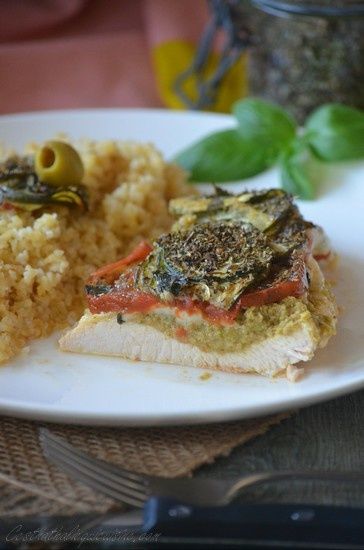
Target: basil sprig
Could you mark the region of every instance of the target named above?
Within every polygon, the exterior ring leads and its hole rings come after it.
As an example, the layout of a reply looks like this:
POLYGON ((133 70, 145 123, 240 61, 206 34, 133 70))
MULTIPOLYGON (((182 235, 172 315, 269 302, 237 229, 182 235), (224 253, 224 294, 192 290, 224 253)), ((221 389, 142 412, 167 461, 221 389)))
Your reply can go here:
POLYGON ((330 104, 322 106, 313 112, 307 120, 303 129, 299 131, 293 118, 278 106, 257 98, 247 98, 234 104, 232 112, 237 122, 237 127, 210 134, 189 146, 176 156, 175 161, 190 172, 190 182, 207 182, 220 183, 245 179, 256 175, 278 163, 281 175, 281 184, 284 189, 303 199, 313 199, 316 194, 317 184, 314 175, 318 160, 329 162, 364 158, 364 112, 341 104, 330 104))
POLYGON ((317 157, 325 161, 330 161, 353 160, 364 158, 364 112, 341 104, 327 104, 316 110, 306 121, 305 127, 312 150, 317 157))
POLYGON ((262 149, 269 153, 271 162, 275 161, 279 155, 281 150, 291 143, 296 134, 296 121, 280 107, 262 100, 254 98, 248 98, 248 99, 236 102, 233 106, 232 113, 235 117, 238 123, 238 131, 244 138, 256 143, 260 143, 262 149))
POLYGON ((271 164, 271 152, 256 146, 255 140, 247 139, 237 130, 230 129, 211 134, 192 145, 180 153, 175 161, 189 171, 191 180, 195 182, 204 182, 208 181, 219 182, 232 181, 251 177, 267 169, 271 164))
POLYGON ((281 187, 290 194, 294 195, 306 200, 311 200, 315 198, 315 193, 317 181, 315 177, 319 173, 315 169, 317 164, 310 148, 309 143, 305 137, 294 139, 289 146, 281 155, 279 163, 280 173, 280 179, 281 187))

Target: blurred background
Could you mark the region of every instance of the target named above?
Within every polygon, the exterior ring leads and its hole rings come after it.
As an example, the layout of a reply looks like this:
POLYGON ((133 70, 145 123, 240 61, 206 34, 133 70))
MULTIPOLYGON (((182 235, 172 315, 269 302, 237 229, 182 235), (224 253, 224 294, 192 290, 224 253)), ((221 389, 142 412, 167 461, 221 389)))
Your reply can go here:
POLYGON ((316 106, 326 102, 336 101, 363 108, 364 104, 364 2, 344 0, 159 0, 13 0, 0 2, 0 113, 46 109, 96 107, 154 107, 183 108, 228 112, 233 101, 248 94, 266 97, 285 106, 301 120, 316 106))

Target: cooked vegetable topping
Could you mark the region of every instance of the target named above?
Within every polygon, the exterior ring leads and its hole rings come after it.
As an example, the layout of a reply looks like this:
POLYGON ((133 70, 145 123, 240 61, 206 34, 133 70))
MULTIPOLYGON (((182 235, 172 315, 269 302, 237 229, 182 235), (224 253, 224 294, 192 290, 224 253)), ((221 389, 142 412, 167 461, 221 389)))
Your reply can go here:
MULTIPOLYGON (((305 247, 308 241, 306 229, 310 225, 302 219, 290 196, 281 190, 274 190, 242 193, 236 196, 217 190, 217 194, 209 197, 197 197, 176 199, 170 203, 170 212, 182 216, 175 225, 174 231, 157 239, 152 253, 138 268, 135 279, 137 287, 146 292, 152 292, 164 301, 182 295, 209 303, 224 309, 229 309, 243 293, 255 288, 262 282, 275 275, 277 271, 287 271, 286 279, 290 277, 290 253, 305 247)), ((303 293, 301 278, 297 285, 284 285, 274 292, 276 296, 283 294, 289 289, 297 293, 303 293)), ((267 292, 259 295, 269 296, 267 292)))
POLYGON ((32 211, 51 204, 71 206, 77 206, 83 209, 87 209, 88 199, 86 190, 84 186, 79 185, 77 181, 73 181, 72 185, 68 183, 66 179, 62 181, 62 185, 56 186, 47 181, 42 180, 36 170, 34 164, 34 160, 32 156, 22 157, 14 156, 9 158, 0 165, 0 204, 3 208, 14 207, 32 211))
POLYGON ((126 313, 148 311, 165 304, 190 313, 200 313, 212 323, 234 323, 242 309, 281 301, 288 296, 299 297, 308 290, 306 259, 312 245, 310 231, 313 226, 302 218, 291 197, 281 190, 248 192, 235 196, 217 189, 215 196, 184 198, 172 201, 170 207, 172 212, 180 216, 172 231, 160 237, 151 248, 147 243, 142 243, 125 259, 100 269, 91 276, 90 283, 86 288, 88 302, 91 312, 113 311, 126 313))
POLYGON ((183 273, 186 278, 192 281, 197 281, 203 278, 215 280, 226 279, 233 280, 237 277, 263 268, 271 262, 273 254, 264 235, 249 224, 233 222, 217 222, 196 225, 190 230, 186 232, 169 233, 161 237, 156 243, 155 249, 163 251, 164 260, 174 269, 183 273))
POLYGON ((305 264, 304 254, 296 250, 292 255, 281 264, 277 263, 273 265, 269 275, 258 287, 241 295, 236 305, 239 310, 254 306, 258 306, 266 304, 278 302, 289 296, 300 297, 308 288, 308 277, 305 264))
POLYGON ((93 273, 90 277, 90 283, 101 280, 111 282, 115 281, 125 269, 127 267, 137 262, 144 260, 153 249, 146 241, 142 241, 129 255, 122 259, 116 262, 107 265, 102 267, 93 273))
POLYGON ((80 184, 84 174, 84 170, 81 158, 75 149, 70 145, 64 142, 58 141, 50 141, 45 144, 36 152, 34 161, 35 171, 40 180, 54 186, 72 186, 80 184))
POLYGON ((293 203, 291 196, 278 189, 272 189, 267 191, 251 192, 245 192, 238 195, 232 195, 226 192, 222 195, 219 189, 215 195, 207 197, 193 197, 177 199, 170 202, 170 210, 173 215, 181 217, 175 228, 186 225, 186 217, 189 224, 209 222, 213 220, 240 221, 244 221, 251 224, 261 231, 266 231, 277 222, 290 214, 294 214, 297 210, 293 203))
POLYGON ((144 290, 151 290, 156 294, 167 298, 172 295, 176 296, 187 288, 189 295, 226 309, 230 307, 245 288, 268 272, 274 254, 263 234, 250 224, 231 222, 216 222, 195 225, 190 230, 166 234, 156 241, 154 251, 139 268, 136 280, 138 287, 144 290))
POLYGON ((172 200, 170 204, 170 210, 173 215, 180 216, 174 227, 174 230, 185 229, 197 223, 203 223, 218 220, 245 222, 250 223, 269 237, 271 246, 276 250, 282 253, 304 244, 307 240, 306 229, 312 227, 311 223, 305 221, 294 204, 291 196, 279 189, 274 189, 251 192, 245 192, 238 195, 231 195, 224 190, 223 194, 219 188, 215 188, 216 194, 209 197, 191 197, 172 200))

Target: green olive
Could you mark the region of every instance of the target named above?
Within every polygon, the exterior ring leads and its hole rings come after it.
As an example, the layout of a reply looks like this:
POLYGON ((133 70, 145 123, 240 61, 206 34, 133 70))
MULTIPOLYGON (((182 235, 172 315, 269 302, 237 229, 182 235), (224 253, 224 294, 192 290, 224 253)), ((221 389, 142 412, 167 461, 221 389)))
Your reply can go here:
POLYGON ((84 173, 84 169, 82 161, 79 155, 75 149, 67 143, 59 141, 48 141, 35 153, 35 171, 41 181, 54 186, 60 186, 77 185, 81 183, 84 173))

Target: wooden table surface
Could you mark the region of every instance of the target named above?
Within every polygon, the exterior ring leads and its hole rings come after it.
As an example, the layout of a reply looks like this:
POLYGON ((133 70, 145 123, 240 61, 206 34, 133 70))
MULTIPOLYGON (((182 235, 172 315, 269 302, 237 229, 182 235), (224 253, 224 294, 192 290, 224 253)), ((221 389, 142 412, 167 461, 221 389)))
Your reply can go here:
MULTIPOLYGON (((197 475, 218 477, 235 476, 248 472, 284 469, 319 469, 364 471, 364 390, 346 396, 302 409, 277 426, 270 429, 267 433, 236 449, 227 457, 220 458, 213 464, 201 468, 197 475)), ((364 485, 316 482, 278 482, 247 490, 240 498, 240 502, 285 502, 329 504, 364 507, 364 485)))

